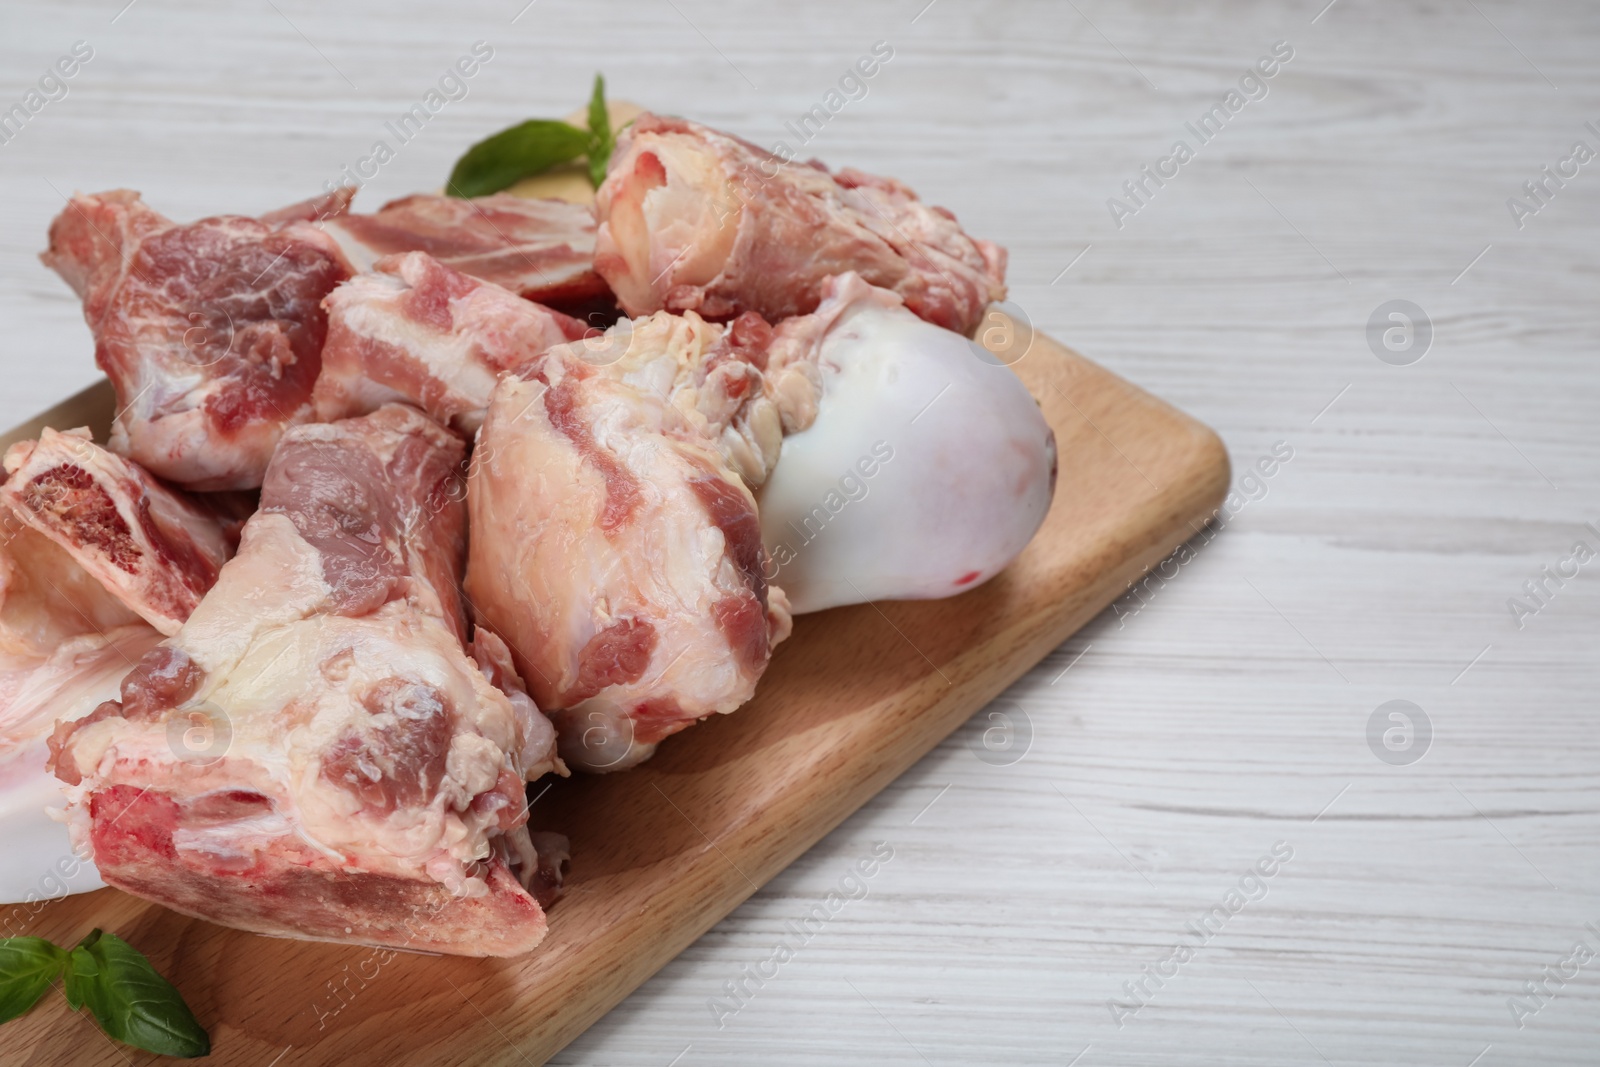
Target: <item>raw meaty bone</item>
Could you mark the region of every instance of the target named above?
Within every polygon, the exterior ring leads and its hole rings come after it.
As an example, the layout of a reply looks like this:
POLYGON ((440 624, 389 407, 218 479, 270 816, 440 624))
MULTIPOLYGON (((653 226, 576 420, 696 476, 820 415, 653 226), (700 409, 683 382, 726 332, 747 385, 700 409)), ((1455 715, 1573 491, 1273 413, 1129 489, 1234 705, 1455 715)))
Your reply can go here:
POLYGON ((321 301, 349 272, 337 243, 307 220, 344 210, 347 194, 287 208, 259 219, 223 215, 180 226, 146 206, 135 192, 119 190, 91 196, 76 196, 50 226, 50 248, 42 257, 83 299, 85 317, 96 340, 96 362, 116 386, 119 404, 109 446, 160 476, 198 491, 258 487, 272 450, 284 428, 310 418, 310 392, 318 374, 325 327, 321 301))
POLYGON ((415 195, 389 203, 373 214, 342 214, 328 219, 324 228, 337 241, 356 274, 372 270, 379 259, 392 254, 423 251, 456 271, 497 284, 529 300, 573 304, 605 297, 610 290, 593 270, 595 223, 592 212, 587 206, 554 199, 532 199, 506 194, 467 199, 433 195, 415 195))
POLYGON ((789 613, 781 589, 768 586, 754 499, 705 434, 660 395, 639 390, 585 361, 582 342, 552 349, 521 377, 507 376, 497 386, 473 454, 468 490, 472 533, 466 589, 478 619, 505 637, 533 696, 556 722, 563 759, 585 770, 619 770, 647 759, 661 739, 710 714, 731 712, 749 699, 775 645, 789 631, 789 613))
POLYGON ((900 182, 847 169, 831 175, 820 163, 788 163, 747 142, 692 122, 646 114, 622 132, 596 200, 597 234, 594 265, 629 314, 691 310, 718 321, 754 310, 772 322, 816 309, 827 277, 854 270, 870 283, 898 292, 912 311, 929 321, 967 335, 976 327, 987 303, 1004 299, 1005 252, 996 245, 968 237, 948 211, 923 204, 900 182))
POLYGON ((767 386, 778 398, 787 431, 778 463, 759 494, 763 539, 796 614, 871 600, 941 598, 973 588, 999 572, 1024 548, 1043 521, 1053 497, 1057 466, 1054 434, 1017 375, 977 344, 911 315, 897 295, 849 274, 830 280, 817 313, 783 322, 768 353, 767 386))
MULTIPOLYGON (((0 864, 0 903, 90 890, 101 885, 92 866, 75 859, 64 825, 47 816, 47 807, 61 807, 60 784, 47 770, 45 742, 56 720, 80 717, 117 692, 118 683, 130 665, 159 641, 161 636, 78 565, 66 550, 15 517, 10 507, 0 502, 0 840, 5 842, 6 863, 0 864)), ((0 935, 21 934, 22 930, 0 930, 0 935)))
POLYGON ((317 419, 325 421, 367 413, 392 400, 407 400, 423 408, 429 415, 470 435, 476 431, 500 374, 527 366, 549 347, 579 338, 585 331, 583 323, 444 265, 424 252, 416 252, 380 259, 373 273, 361 274, 334 290, 323 303, 328 313, 328 333, 322 356, 323 370, 312 395, 317 419))
POLYGON ((162 632, 174 633, 212 582, 230 551, 220 521, 192 500, 164 488, 136 465, 91 443, 86 430, 61 433, 46 429, 38 441, 17 443, 5 455, 6 482, 0 488, 0 839, 6 843, 8 861, 0 875, 0 901, 99 887, 92 865, 73 855, 64 826, 47 817, 47 808, 60 808, 60 784, 47 769, 46 739, 57 720, 75 720, 117 695, 119 682, 133 664, 159 641, 162 632))
POLYGON ((174 635, 212 584, 231 551, 221 520, 191 499, 166 488, 132 462, 94 444, 86 428, 63 433, 46 429, 37 441, 20 442, 5 452, 4 463, 7 479, 0 489, 0 503, 10 507, 14 516, 65 549, 77 563, 162 634, 174 635))
MULTIPOLYGON (((507 696, 464 651, 457 581, 466 536, 458 470, 465 449, 460 439, 413 409, 392 404, 360 419, 295 427, 286 432, 266 474, 261 510, 247 522, 238 554, 178 634, 146 656, 123 681, 120 699, 59 730, 55 770, 66 784, 73 840, 90 845, 105 882, 192 915, 264 934, 475 955, 513 956, 537 946, 546 929, 539 897, 548 902, 559 879, 559 850, 541 856, 526 828, 525 775, 558 768, 549 727, 536 722, 532 702, 507 696)), ((490 665, 500 660, 494 639, 485 637, 478 653, 490 665)))

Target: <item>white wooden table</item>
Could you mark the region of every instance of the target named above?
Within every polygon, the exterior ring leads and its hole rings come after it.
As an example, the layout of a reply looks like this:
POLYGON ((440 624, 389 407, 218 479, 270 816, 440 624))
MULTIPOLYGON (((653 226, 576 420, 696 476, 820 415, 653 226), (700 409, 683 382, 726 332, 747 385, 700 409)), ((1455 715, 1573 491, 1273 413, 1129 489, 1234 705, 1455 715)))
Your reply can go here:
POLYGON ((76 301, 34 258, 65 193, 128 185, 174 217, 262 210, 307 195, 354 161, 478 39, 494 47, 493 61, 373 180, 358 204, 437 186, 464 144, 517 118, 566 113, 603 69, 615 94, 773 143, 880 40, 894 56, 805 152, 899 177, 1011 250, 1013 297, 1038 326, 1219 428, 1239 470, 1292 449, 1220 534, 1146 598, 1125 600, 1059 650, 995 705, 1032 736, 1006 759, 981 760, 983 715, 876 799, 559 1056, 561 1064, 1436 1064, 1593 1063, 1600 1054, 1600 960, 1564 965, 1578 940, 1599 951, 1600 822, 1600 596, 1593 562, 1518 621, 1506 602, 1580 540, 1600 547, 1600 377, 1595 365, 1599 161, 1579 169, 1520 230, 1506 202, 1580 140, 1600 151, 1599 7, 1475 0, 1261 4, 970 3, 963 0, 741 5, 675 0, 586 5, 567 0, 327 5, 296 1, 7 2, 0 12, 1 110, 82 39, 95 55, 0 153, 0 426, 18 421, 95 377, 76 301), (852 902, 733 1014, 711 1004, 879 840, 894 850, 863 898, 852 902), (1161 187, 1117 227, 1106 201, 1170 149, 1279 40, 1294 57, 1161 187), (1368 316, 1391 299, 1412 301, 1431 321, 1431 348, 1409 366, 1381 362, 1367 342, 1368 316), (1433 733, 1420 760, 1385 763, 1367 742, 1374 710, 1398 698, 1421 707, 1433 733), (1293 858, 1275 864, 1232 912, 1227 895, 1274 846, 1293 858), (1541 1000, 1523 994, 1549 968, 1578 973, 1541 1000), (1187 959, 1187 927, 1215 907, 1210 938, 1187 959))

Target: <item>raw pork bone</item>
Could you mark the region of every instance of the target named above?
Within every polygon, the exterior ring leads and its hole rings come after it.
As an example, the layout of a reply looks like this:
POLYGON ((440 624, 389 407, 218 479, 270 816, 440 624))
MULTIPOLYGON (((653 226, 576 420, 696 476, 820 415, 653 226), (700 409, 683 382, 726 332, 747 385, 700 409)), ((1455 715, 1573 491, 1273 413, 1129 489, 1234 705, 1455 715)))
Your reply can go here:
POLYGON ((854 270, 870 283, 897 291, 912 311, 929 321, 967 335, 975 328, 988 301, 1004 299, 1005 250, 967 236, 949 211, 923 204, 900 182, 847 169, 833 175, 819 163, 789 163, 749 143, 693 122, 645 114, 622 133, 596 200, 597 232, 595 265, 630 316, 659 310, 693 310, 718 321, 752 309, 773 322, 816 309, 827 277, 854 270))
POLYGON ((583 323, 444 265, 424 252, 414 252, 379 260, 374 273, 362 274, 334 290, 323 303, 328 313, 328 338, 322 354, 323 368, 312 397, 318 419, 329 420, 367 413, 392 400, 406 400, 469 435, 476 431, 498 376, 524 367, 549 347, 582 337, 583 323))
POLYGON ((492 282, 530 300, 571 305, 606 297, 610 291, 593 269, 595 222, 590 207, 553 199, 528 199, 504 193, 470 199, 418 194, 391 202, 374 214, 344 214, 329 220, 325 229, 337 240, 356 273, 371 270, 378 259, 391 254, 420 251, 467 275, 492 282))
POLYGON ((1019 377, 976 343, 919 319, 904 308, 899 296, 848 274, 829 280, 817 312, 782 322, 768 351, 767 384, 779 404, 786 432, 780 459, 759 495, 764 542, 796 614, 874 600, 940 598, 974 588, 1003 569, 1029 542, 1051 507, 1058 463, 1053 432, 1019 377))
POLYGON ((5 457, 5 482, 0 488, 0 837, 7 845, 7 861, 0 873, 0 902, 93 889, 101 884, 90 864, 73 861, 66 829, 46 812, 61 805, 60 784, 47 768, 47 740, 56 721, 78 719, 118 694, 120 680, 162 637, 152 625, 174 633, 214 580, 230 549, 221 523, 207 507, 162 486, 135 464, 94 445, 84 430, 61 434, 46 428, 39 440, 14 444, 5 457))
POLYGON ((648 757, 661 739, 710 714, 731 712, 749 699, 776 643, 788 635, 791 620, 782 590, 769 586, 753 497, 706 436, 662 396, 642 391, 584 361, 581 344, 553 348, 522 378, 507 376, 497 386, 474 451, 467 489, 472 531, 466 589, 478 618, 506 638, 531 693, 557 724, 563 759, 585 770, 623 769, 648 757))
MULTIPOLYGON (((18 519, 10 507, 0 501, 0 839, 6 844, 6 862, 0 865, 0 904, 99 887, 100 883, 87 863, 70 876, 55 865, 70 855, 71 845, 63 826, 47 816, 46 808, 61 805, 60 784, 47 769, 46 741, 56 720, 79 718, 113 695, 128 667, 161 639, 157 633, 86 571, 62 547, 18 519)), ((0 935, 16 935, 26 931, 7 926, 0 935)))
POLYGON ((85 428, 62 434, 46 428, 38 440, 16 443, 4 454, 6 481, 0 488, 0 503, 9 507, 17 518, 61 546, 86 571, 164 635, 174 635, 213 583, 232 549, 217 514, 187 496, 167 489, 133 462, 95 445, 85 428))
POLYGON ((343 210, 348 194, 289 207, 259 220, 226 215, 180 226, 146 206, 135 192, 119 190, 91 196, 76 196, 50 226, 50 249, 42 256, 83 298, 85 317, 96 339, 96 361, 117 388, 118 410, 109 446, 163 477, 195 490, 237 489, 257 487, 282 430, 310 418, 310 392, 318 373, 326 324, 320 301, 349 273, 338 244, 306 219, 343 210))
MULTIPOLYGON (((472 955, 515 955, 543 939, 545 903, 559 882, 558 853, 540 856, 526 829, 525 775, 557 768, 552 733, 527 699, 508 698, 463 651, 457 578, 464 547, 464 505, 458 488, 463 442, 415 410, 394 404, 366 417, 287 430, 266 474, 261 510, 247 522, 239 552, 178 634, 145 657, 123 682, 120 701, 108 702, 52 739, 56 773, 66 782, 73 839, 90 847, 105 882, 193 915, 258 933, 472 955)), ((500 651, 488 637, 479 657, 492 664, 500 651)))

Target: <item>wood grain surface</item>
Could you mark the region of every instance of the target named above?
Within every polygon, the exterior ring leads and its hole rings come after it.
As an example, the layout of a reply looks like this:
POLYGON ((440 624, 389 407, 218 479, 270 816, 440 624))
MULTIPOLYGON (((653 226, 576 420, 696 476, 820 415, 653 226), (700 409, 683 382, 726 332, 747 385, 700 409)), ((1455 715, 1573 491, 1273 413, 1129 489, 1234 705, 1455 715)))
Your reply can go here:
MULTIPOLYGON (((1394 1065, 1592 1064, 1600 1047, 1600 968, 1588 964, 1518 1026, 1509 1004, 1600 924, 1600 585, 1591 566, 1518 625, 1506 602, 1600 521, 1600 172, 1591 163, 1518 228, 1505 203, 1580 140, 1600 150, 1600 12, 1592 3, 1505 0, 925 0, 718 5, 705 0, 22 0, 0 6, 0 99, 7 107, 78 39, 92 41, 97 56, 0 154, 0 426, 15 424, 96 378, 77 301, 35 260, 49 219, 73 189, 140 188, 155 206, 180 217, 262 210, 302 197, 369 149, 475 39, 497 49, 469 96, 451 103, 379 173, 357 202, 437 187, 464 144, 529 115, 561 115, 580 102, 597 68, 615 93, 771 144, 884 40, 894 59, 803 148, 830 163, 892 174, 1010 250, 1013 298, 1043 331, 1220 430, 1242 499, 1249 499, 1175 577, 1104 612, 988 708, 1032 724, 1025 759, 1005 767, 979 760, 987 709, 873 798, 553 1059, 558 1064, 1394 1065), (1119 230, 1106 202, 1162 157, 1249 67, 1287 40, 1296 51, 1267 93, 1248 104, 1119 230), (1295 857, 1120 1028, 1107 1007, 1282 840, 1295 857), (848 905, 733 1016, 715 1016, 725 987, 887 840, 895 856, 848 905), (1422 306, 1434 327, 1431 348, 1418 363, 1392 366, 1369 348, 1367 323, 1395 298, 1422 306), (1391 766, 1366 741, 1371 714, 1387 700, 1423 707, 1434 727, 1418 763, 1391 766), (1238 483, 1280 441, 1294 450, 1270 477, 1238 483)), ((290 1067, 309 1052, 288 1045, 260 1058, 290 1067)), ((457 997, 465 1035, 489 1025, 457 997)), ((333 973, 304 973, 308 999, 333 973)))

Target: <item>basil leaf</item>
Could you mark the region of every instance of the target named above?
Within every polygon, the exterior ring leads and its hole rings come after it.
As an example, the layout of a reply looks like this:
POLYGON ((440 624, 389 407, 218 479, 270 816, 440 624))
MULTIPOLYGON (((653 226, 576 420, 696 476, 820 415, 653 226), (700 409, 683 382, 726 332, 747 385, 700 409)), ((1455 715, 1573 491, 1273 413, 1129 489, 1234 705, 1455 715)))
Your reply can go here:
POLYGON ((588 152, 588 164, 591 183, 597 190, 604 181, 608 162, 615 145, 615 138, 611 129, 605 100, 603 76, 597 72, 588 109, 588 125, 591 136, 591 145, 588 152))
POLYGON ((472 146, 454 166, 446 188, 448 195, 460 198, 482 196, 505 189, 522 178, 543 172, 558 164, 574 160, 588 152, 592 139, 588 132, 561 121, 534 119, 503 130, 472 146))
MULTIPOLYGON (((71 1010, 78 1011, 89 999, 89 986, 98 976, 99 968, 98 961, 81 945, 69 952, 64 975, 63 990, 71 1010)), ((99 936, 100 932, 97 928, 89 937, 94 938, 99 936)))
POLYGON ((180 1057, 200 1057, 210 1053, 210 1038, 193 1015, 179 992, 156 971, 145 957, 122 939, 96 929, 70 953, 67 986, 70 1005, 87 1004, 102 1029, 110 1036, 129 1045, 161 1055, 180 1057))
POLYGON ((32 1008, 60 973, 67 959, 67 954, 47 940, 35 937, 0 938, 0 1023, 23 1015, 32 1008))
POLYGON ((564 121, 533 119, 501 131, 470 147, 454 167, 446 186, 447 195, 460 198, 482 196, 504 190, 523 178, 545 172, 555 166, 587 156, 589 178, 595 189, 601 185, 616 141, 605 102, 604 77, 597 72, 587 110, 588 130, 582 130, 564 121))

